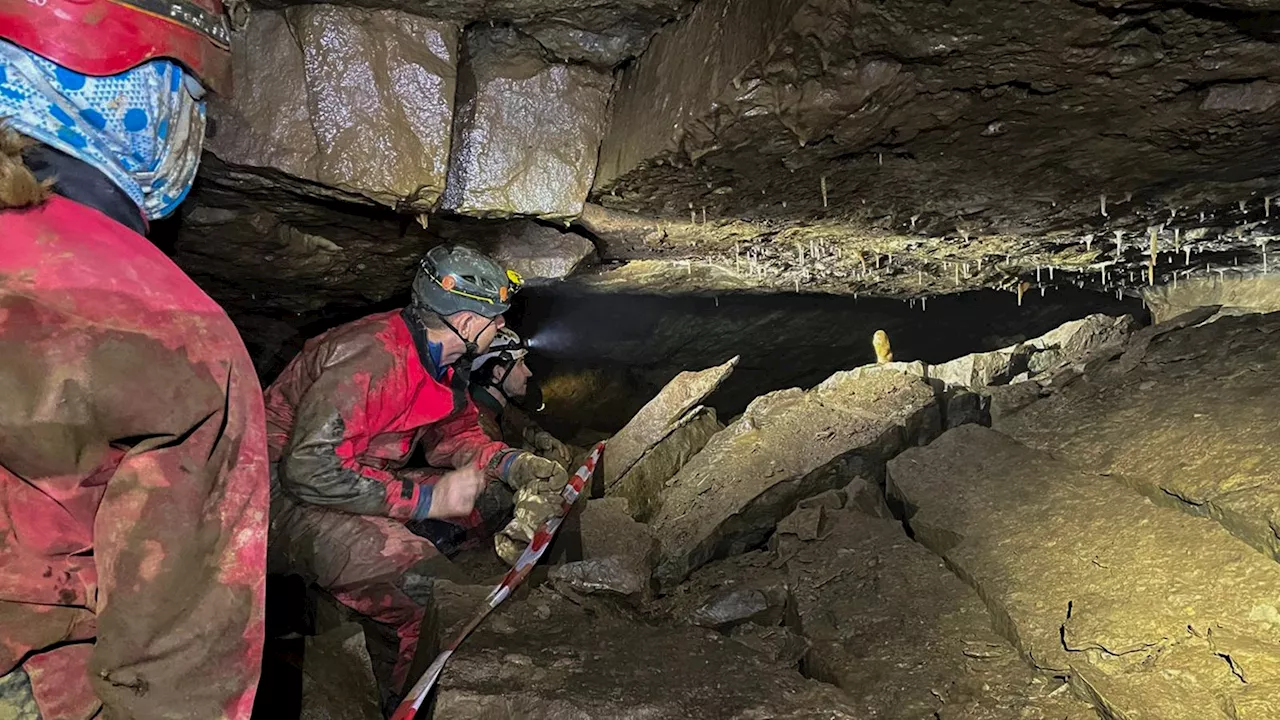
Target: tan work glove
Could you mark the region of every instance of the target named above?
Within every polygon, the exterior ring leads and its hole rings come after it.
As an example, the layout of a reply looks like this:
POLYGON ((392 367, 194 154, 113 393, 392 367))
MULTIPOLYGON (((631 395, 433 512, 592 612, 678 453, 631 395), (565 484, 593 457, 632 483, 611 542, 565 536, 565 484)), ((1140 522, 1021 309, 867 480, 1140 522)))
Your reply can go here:
POLYGON ((524 433, 526 443, 537 455, 555 462, 568 471, 577 469, 570 467, 572 460, 572 453, 565 445, 545 430, 529 428, 524 433))
POLYGON ((559 490, 539 492, 535 486, 527 486, 514 493, 515 508, 513 518, 494 539, 495 549, 500 558, 509 565, 514 565, 517 560, 533 537, 534 533, 541 524, 555 515, 562 506, 563 496, 559 490))
POLYGON ((560 493, 568 481, 567 471, 555 462, 526 451, 520 451, 501 476, 504 483, 517 492, 525 488, 530 488, 537 494, 560 493))

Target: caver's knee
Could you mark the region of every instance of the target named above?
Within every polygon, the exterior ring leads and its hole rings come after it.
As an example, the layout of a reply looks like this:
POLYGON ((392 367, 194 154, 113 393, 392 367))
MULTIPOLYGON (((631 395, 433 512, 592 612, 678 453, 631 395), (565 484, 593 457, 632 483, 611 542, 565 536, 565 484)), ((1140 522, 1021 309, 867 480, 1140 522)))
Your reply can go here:
POLYGON ((406 571, 426 559, 439 554, 431 544, 408 531, 401 521, 388 518, 358 515, 287 501, 277 493, 273 503, 268 552, 269 566, 273 572, 294 572, 328 590, 357 588, 379 583, 395 584, 406 571))

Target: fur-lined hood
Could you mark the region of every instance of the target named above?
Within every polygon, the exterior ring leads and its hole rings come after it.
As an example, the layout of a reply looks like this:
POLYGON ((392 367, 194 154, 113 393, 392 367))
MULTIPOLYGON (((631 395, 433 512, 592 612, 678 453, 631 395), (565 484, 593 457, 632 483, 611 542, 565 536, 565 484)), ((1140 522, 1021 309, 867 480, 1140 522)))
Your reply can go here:
POLYGON ((0 210, 22 208, 40 203, 49 196, 52 179, 41 183, 24 164, 21 151, 32 142, 0 121, 0 210))

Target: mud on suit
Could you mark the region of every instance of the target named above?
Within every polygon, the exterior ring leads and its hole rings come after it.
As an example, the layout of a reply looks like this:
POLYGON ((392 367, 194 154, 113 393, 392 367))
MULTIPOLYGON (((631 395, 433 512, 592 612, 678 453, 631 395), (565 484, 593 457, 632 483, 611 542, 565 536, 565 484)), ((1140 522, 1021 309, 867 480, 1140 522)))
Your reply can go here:
MULTIPOLYGON (((437 547, 405 526, 424 519, 434 483, 445 470, 473 463, 485 469, 490 480, 498 479, 498 467, 491 462, 506 446, 487 437, 477 423, 477 412, 466 393, 466 375, 439 366, 420 324, 409 311, 373 315, 332 330, 310 341, 266 393, 268 433, 272 466, 271 571, 300 573, 358 613, 396 628, 400 648, 391 681, 396 691, 402 688, 415 651, 436 562, 443 559, 437 547), (423 448, 427 468, 407 468, 417 447, 423 448)), ((459 533, 478 539, 501 527, 510 511, 484 502, 501 483, 490 482, 471 516, 454 521, 459 533)))
POLYGON ((261 391, 245 348, 226 314, 151 243, 124 223, 142 226, 136 206, 94 170, 63 156, 55 192, 108 200, 94 207, 56 195, 28 209, 0 211, 0 716, 23 718, 171 718, 247 720, 252 707, 262 651, 267 495, 267 464, 261 391))

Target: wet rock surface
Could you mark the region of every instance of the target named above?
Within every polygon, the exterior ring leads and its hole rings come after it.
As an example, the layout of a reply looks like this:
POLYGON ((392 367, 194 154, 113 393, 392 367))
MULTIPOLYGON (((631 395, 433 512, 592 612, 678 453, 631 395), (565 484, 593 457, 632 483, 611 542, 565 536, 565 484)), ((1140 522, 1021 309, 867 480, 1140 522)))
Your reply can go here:
POLYGON ((907 447, 926 440, 938 432, 940 419, 933 392, 923 381, 896 373, 886 372, 864 375, 838 373, 808 392, 792 389, 764 395, 749 406, 743 416, 715 436, 670 482, 652 526, 662 542, 662 558, 655 575, 661 585, 672 586, 708 560, 742 552, 760 544, 800 500, 825 490, 841 487, 856 476, 881 478, 885 461, 907 447))
POLYGON ((526 215, 565 221, 580 214, 594 175, 598 146, 604 131, 612 78, 582 65, 550 63, 544 60, 538 43, 512 29, 480 27, 467 31, 462 64, 458 77, 457 115, 443 208, 474 217, 504 217, 526 215))
POLYGON ((792 594, 795 629, 812 644, 802 663, 805 675, 834 684, 848 692, 864 717, 908 720, 927 717, 985 719, 1093 720, 1097 716, 1089 705, 1073 696, 1059 679, 1033 671, 993 629, 987 610, 975 592, 948 570, 940 558, 909 539, 898 521, 870 517, 854 509, 830 509, 830 530, 820 539, 808 540, 794 536, 782 536, 775 551, 783 563, 792 594))
POLYGON ((1280 581, 1280 567, 1211 521, 1157 505, 1126 487, 1120 479, 1086 474, 994 431, 969 424, 946 433, 928 447, 910 450, 889 463, 889 493, 905 504, 914 538, 936 553, 981 595, 999 630, 1035 666, 1070 675, 1073 686, 1109 716, 1162 718, 1264 718, 1277 714, 1280 624, 1274 589, 1280 581))
POLYGON ((631 515, 640 522, 648 522, 659 509, 665 484, 724 427, 718 420, 714 410, 700 406, 676 421, 674 429, 650 448, 611 486, 606 489, 607 494, 626 499, 631 515))
MULTIPOLYGON (((1255 547, 1280 560, 1280 545, 1274 528, 1280 527, 1280 486, 1275 479, 1280 464, 1280 410, 1272 400, 1280 388, 1274 371, 1280 361, 1279 314, 1224 317, 1203 326, 1169 330, 1169 324, 1154 326, 1113 361, 1096 364, 1089 373, 1054 394, 1027 405, 998 423, 999 428, 1020 440, 1094 473, 1113 473, 1154 500, 1212 518, 1255 547)), ((1200 311, 1191 320, 1215 314, 1212 307, 1200 311)))
MULTIPOLYGON (((555 0, 548 2, 540 0, 359 0, 352 5, 370 8, 392 9, 466 25, 471 23, 510 24, 537 38, 548 51, 565 60, 593 63, 606 69, 642 52, 653 33, 664 24, 686 15, 692 8, 695 0, 555 0)), ((302 4, 292 0, 260 0, 254 7, 273 8, 302 4)))
POLYGON ((676 376, 615 435, 609 441, 603 459, 604 486, 606 491, 620 480, 641 458, 650 448, 671 433, 675 428, 679 419, 721 385, 732 372, 738 361, 736 357, 721 365, 700 371, 685 371, 676 376))
POLYGON ((593 614, 559 597, 540 593, 525 602, 503 607, 460 648, 443 676, 433 717, 462 720, 514 717, 566 718, 587 720, 645 718, 681 720, 691 717, 736 719, 761 718, 832 720, 860 717, 835 688, 803 678, 795 671, 783 671, 750 649, 709 629, 651 627, 603 613, 593 614))
POLYGON ((657 556, 657 541, 648 526, 633 519, 624 498, 600 498, 586 501, 580 520, 580 529, 583 559, 555 567, 550 574, 552 580, 563 584, 575 592, 586 594, 602 593, 635 600, 646 599, 651 591, 650 578, 657 556))
MULTIPOLYGON (((562 281, 575 272, 594 263, 596 257, 595 248, 591 241, 577 234, 530 222, 513 222, 499 225, 478 244, 503 265, 520 273, 527 284, 562 281)), ((442 239, 464 242, 476 242, 475 232, 459 224, 441 232, 442 239)))
POLYGON ((1240 315, 1280 311, 1280 277, 1267 274, 1254 272, 1199 278, 1148 288, 1143 291, 1143 297, 1152 312, 1154 322, 1161 323, 1200 307, 1221 306, 1220 312, 1225 315, 1240 315))
POLYGON ((246 32, 236 34, 234 65, 237 92, 229 99, 216 99, 210 111, 215 124, 207 149, 229 166, 246 168, 264 183, 325 199, 356 200, 422 212, 431 210, 444 189, 452 125, 459 30, 455 25, 391 10, 371 11, 335 5, 306 5, 279 12, 258 12, 246 32))
MULTIPOLYGON (((1105 9, 1039 0, 1014 7, 994 0, 940 10, 924 0, 886 6, 813 0, 731 2, 679 0, 444 3, 437 0, 364 0, 337 6, 270 0, 255 4, 254 21, 237 38, 237 95, 212 102, 210 150, 226 163, 206 165, 192 201, 212 205, 206 186, 230 187, 250 214, 281 210, 264 188, 322 200, 328 224, 359 224, 372 202, 391 209, 384 250, 394 254, 414 242, 401 224, 425 222, 444 186, 453 136, 493 132, 452 169, 480 199, 465 213, 507 215, 540 185, 539 199, 520 211, 567 222, 582 209, 580 187, 591 183, 597 146, 601 172, 590 195, 596 211, 614 213, 614 223, 582 222, 603 247, 597 288, 810 291, 936 300, 940 294, 988 287, 1025 299, 1078 287, 1135 293, 1145 283, 1151 232, 1155 231, 1155 283, 1214 278, 1235 261, 1256 268, 1280 225, 1269 206, 1280 193, 1270 148, 1280 135, 1276 114, 1275 23, 1263 3, 1197 1, 1169 7, 1125 2, 1105 9), (506 107, 533 122, 511 122, 489 112, 452 112, 459 28, 512 38, 490 66, 545 69, 521 79, 506 71, 502 103, 476 102, 480 109, 506 107), (618 98, 606 118, 588 85, 608 94, 608 70, 621 66, 618 98), (560 168, 559 177, 530 180, 530 168, 560 168), (541 103, 533 114, 530 100, 555 96, 572 100, 541 103), (423 23, 445 28, 434 36, 418 32, 423 23)), ((239 271, 257 256, 251 250, 229 265, 221 281, 251 295, 257 278, 239 271)), ((331 275, 319 291, 345 301, 347 276, 331 275)), ((302 230, 343 245, 327 233, 302 230)))

